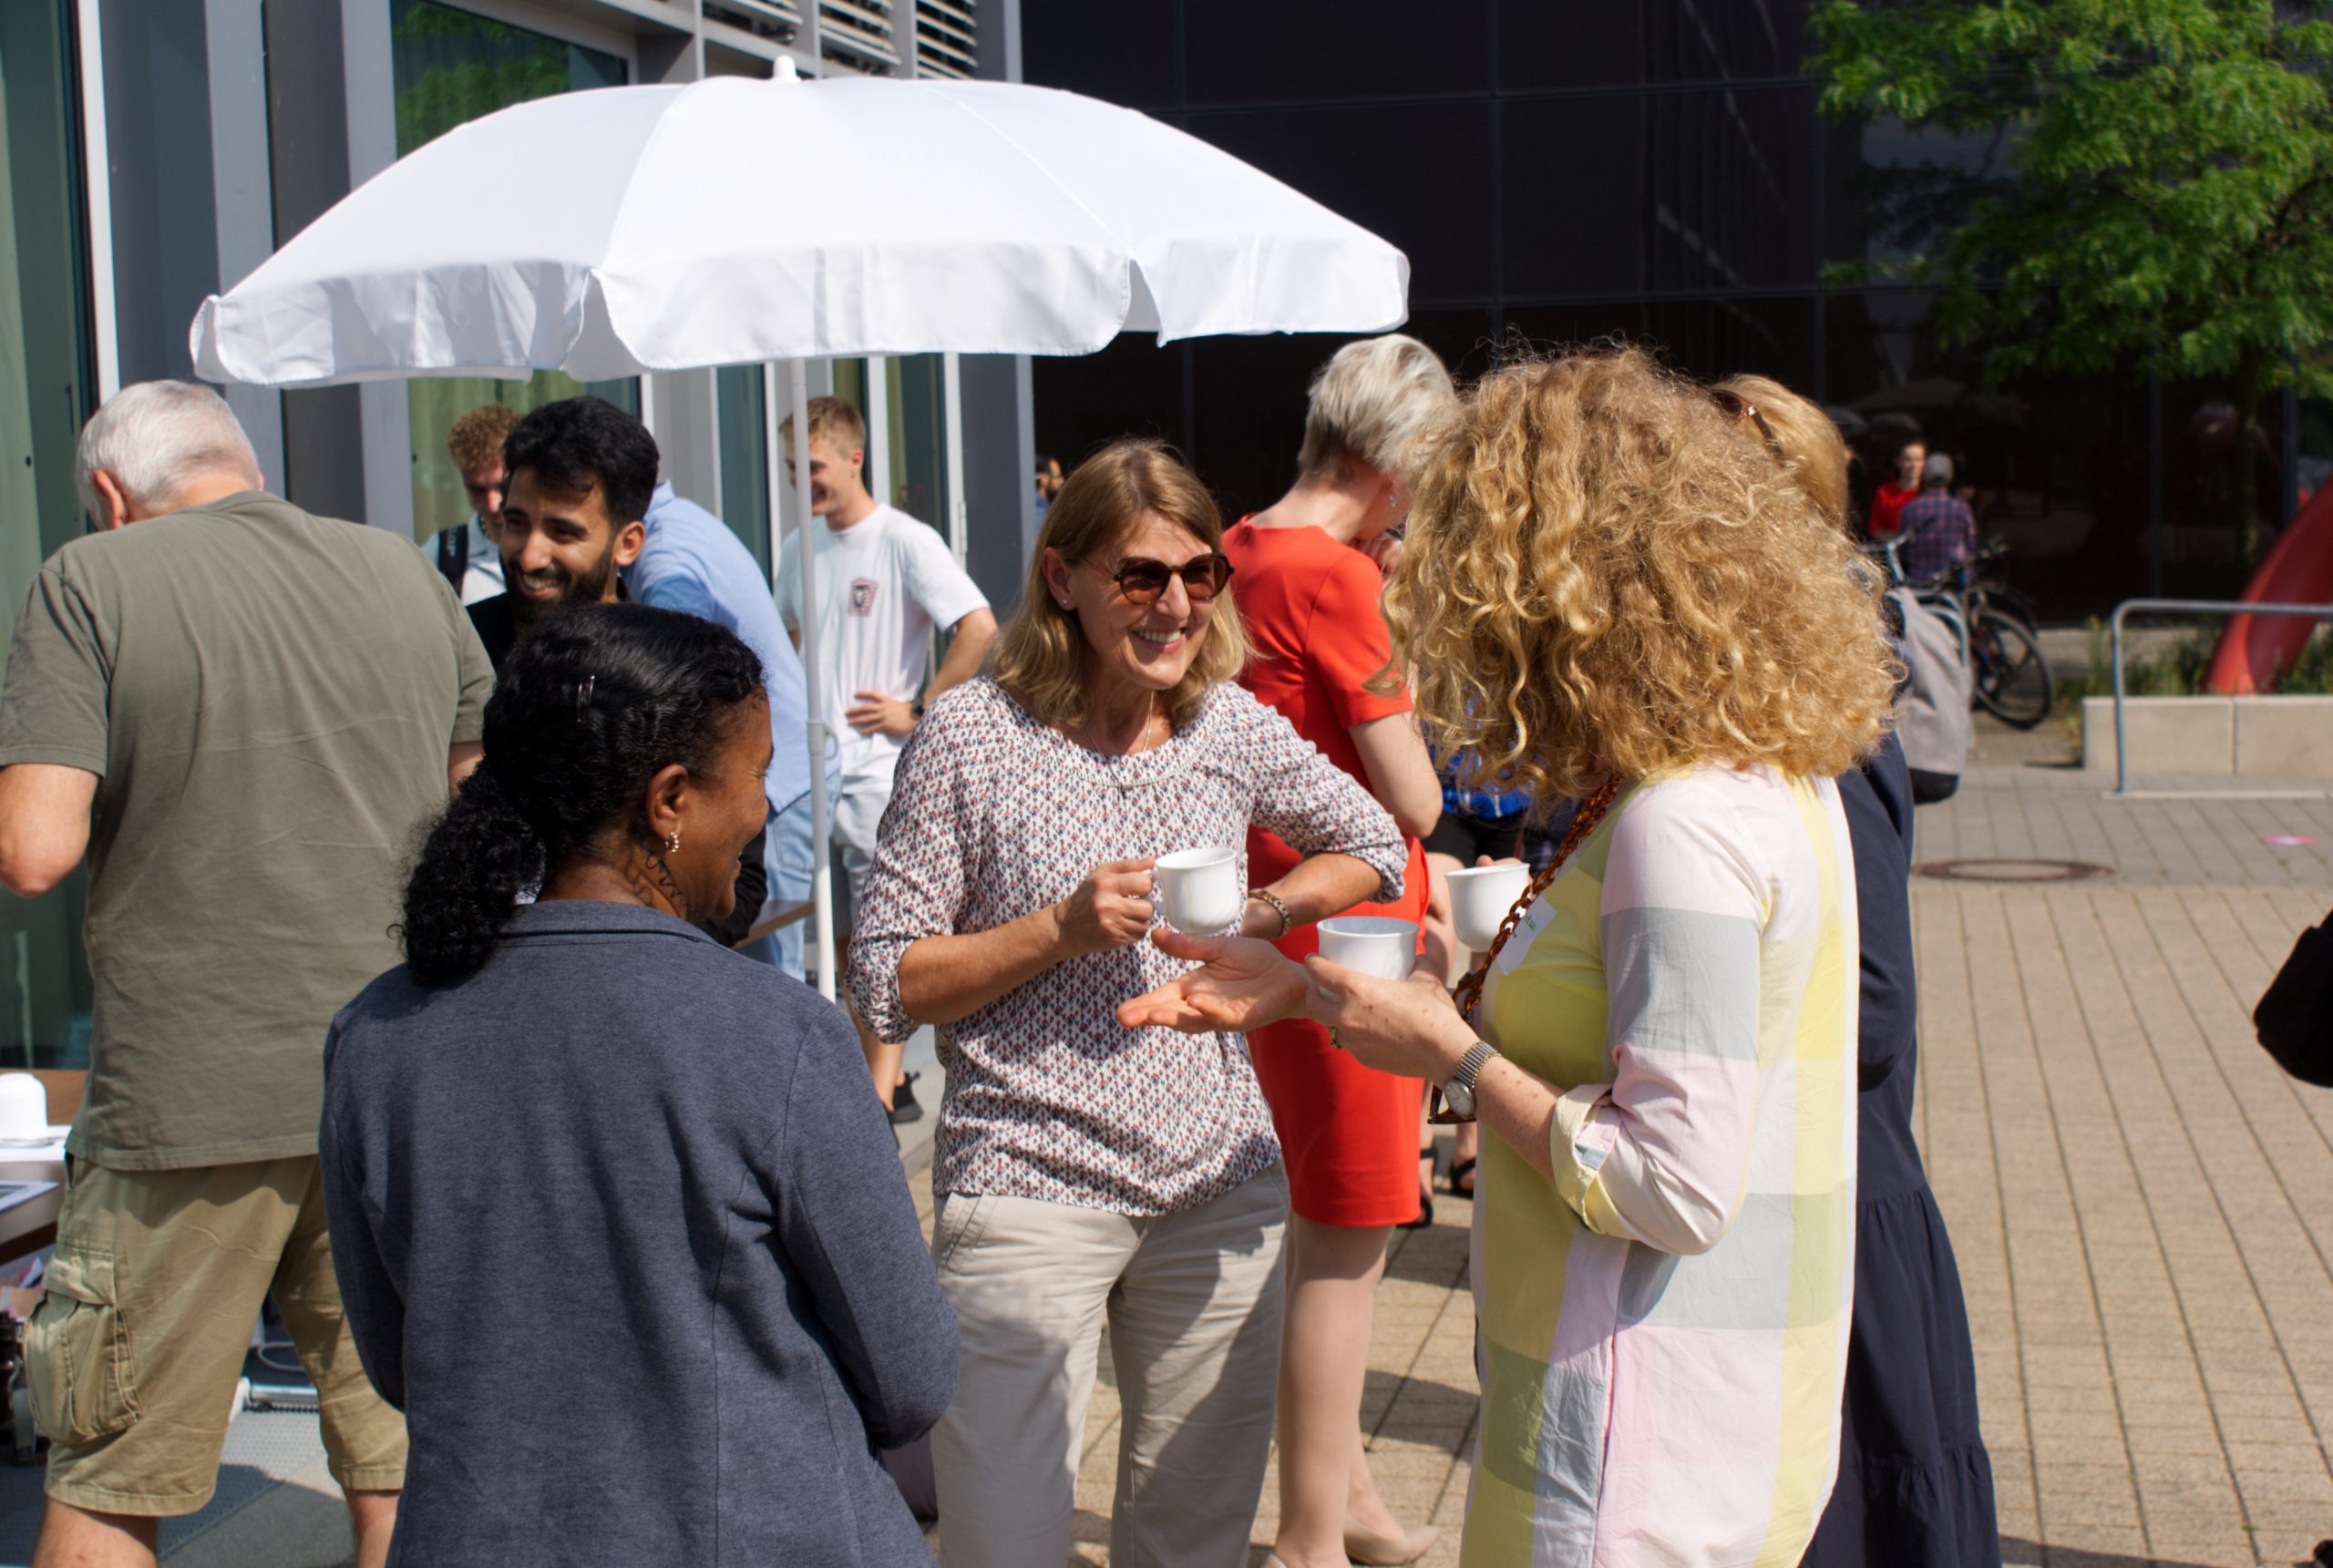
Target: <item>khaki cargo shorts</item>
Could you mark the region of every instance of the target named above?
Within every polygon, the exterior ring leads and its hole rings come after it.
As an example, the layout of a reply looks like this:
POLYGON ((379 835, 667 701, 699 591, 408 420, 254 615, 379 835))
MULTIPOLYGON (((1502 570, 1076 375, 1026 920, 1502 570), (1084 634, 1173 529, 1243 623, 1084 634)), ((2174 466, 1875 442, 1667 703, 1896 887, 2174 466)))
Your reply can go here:
POLYGON ((91 1512, 174 1516, 197 1511, 211 1499, 239 1377, 262 1299, 272 1290, 307 1373, 319 1390, 324 1440, 332 1474, 346 1491, 400 1491, 406 1455, 404 1419, 370 1387, 345 1325, 329 1246, 317 1160, 313 1155, 227 1165, 149 1172, 116 1171, 73 1159, 45 1292, 25 1330, 25 1356, 36 1419, 52 1441, 46 1489, 52 1498, 91 1512))

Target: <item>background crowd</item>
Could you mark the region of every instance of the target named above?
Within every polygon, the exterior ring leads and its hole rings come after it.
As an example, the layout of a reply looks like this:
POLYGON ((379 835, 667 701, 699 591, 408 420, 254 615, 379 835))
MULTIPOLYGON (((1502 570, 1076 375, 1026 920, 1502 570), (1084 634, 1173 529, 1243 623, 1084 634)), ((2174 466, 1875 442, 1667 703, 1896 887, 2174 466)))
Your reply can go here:
MULTIPOLYGON (((422 550, 272 498, 225 404, 180 383, 128 387, 89 421, 79 456, 94 531, 44 564, 20 620, 0 702, 0 880, 29 897, 88 858, 96 1038, 57 1246, 26 1342, 52 1500, 36 1563, 152 1562, 157 1521, 208 1501, 250 1324, 272 1294, 313 1380, 364 1563, 926 1562, 907 1498, 926 1434, 942 1559, 957 1568, 1065 1561, 1081 1432, 1105 1330, 1123 1410, 1110 1560, 1118 1564, 1241 1564, 1276 1434, 1282 1568, 1414 1560, 1435 1538, 1378 1496, 1359 1427, 1372 1297, 1393 1228, 1423 1217, 1429 1090, 1468 1120, 1452 1181, 1477 1196, 1474 1267, 1484 1405, 1464 1547, 1467 1563, 1973 1563, 1999 1560, 1958 1275, 1911 1137, 1910 781, 1889 726, 1906 658, 1849 531, 1846 448, 1823 411, 1772 382, 1691 383, 1628 347, 1514 361, 1463 393, 1423 345, 1394 335, 1343 348, 1317 375, 1290 492, 1228 527, 1201 478, 1160 444, 1129 438, 1036 473, 1043 516, 1021 599, 1002 625, 935 532, 868 493, 858 412, 822 398, 786 443, 811 483, 817 604, 791 550, 769 580, 722 522, 673 492, 640 422, 596 398, 464 415, 447 437, 478 517, 422 550), (941 1038, 933 1235, 920 1235, 882 1116, 913 1113, 899 1048, 922 1025, 941 1038), (853 907, 846 1013, 804 987, 797 907, 827 853, 841 856, 853 907), (1447 918, 1449 873, 1519 854, 1536 866, 1517 920, 1469 967, 1447 918), (1157 924, 1161 857, 1211 848, 1233 859, 1243 902, 1194 931, 1157 924), (1407 979, 1363 975, 1320 955, 1323 919, 1406 921, 1407 979), (834 788, 832 845, 811 842, 811 769, 834 788), (795 641, 816 626, 821 690, 807 689, 795 641), (840 743, 809 754, 814 711, 840 743)), ((1925 453, 1898 477, 1897 527, 1948 548, 1967 512, 1925 453)))

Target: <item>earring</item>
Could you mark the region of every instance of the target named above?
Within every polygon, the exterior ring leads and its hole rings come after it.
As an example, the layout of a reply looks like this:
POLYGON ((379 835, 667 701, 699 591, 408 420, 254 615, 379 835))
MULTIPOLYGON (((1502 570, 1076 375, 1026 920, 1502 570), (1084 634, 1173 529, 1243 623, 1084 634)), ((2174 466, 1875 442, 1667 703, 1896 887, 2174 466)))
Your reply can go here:
POLYGON ((667 843, 668 853, 676 855, 679 851, 681 846, 681 836, 680 833, 676 827, 669 835, 667 843))

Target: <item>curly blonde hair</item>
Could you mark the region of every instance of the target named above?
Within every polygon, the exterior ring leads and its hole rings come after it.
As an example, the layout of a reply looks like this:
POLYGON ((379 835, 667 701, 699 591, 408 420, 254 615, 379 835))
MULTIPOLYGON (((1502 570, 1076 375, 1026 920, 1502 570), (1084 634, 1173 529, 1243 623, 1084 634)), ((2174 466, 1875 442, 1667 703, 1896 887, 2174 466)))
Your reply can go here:
MULTIPOLYGON (((1155 440, 1122 437, 1079 464, 1051 503, 1032 554, 1022 599, 998 637, 993 656, 992 677, 1038 719, 1059 729, 1074 729, 1087 718, 1086 672, 1090 651, 1076 612, 1057 607, 1043 577, 1047 551, 1057 551, 1066 561, 1113 564, 1130 524, 1146 513, 1164 518, 1208 550, 1220 550, 1224 528, 1220 510, 1205 486, 1172 449, 1155 440)), ((1250 655, 1239 613, 1228 592, 1218 595, 1214 608, 1194 636, 1197 644, 1182 681, 1165 695, 1170 721, 1177 730, 1196 717, 1209 690, 1242 673, 1250 655)))
POLYGON ((1416 702, 1445 747, 1471 747, 1473 784, 1505 776, 1542 808, 1588 792, 1607 771, 1632 780, 1699 764, 1771 765, 1784 774, 1815 778, 1843 773, 1876 746, 1888 720, 1895 670, 1882 630, 1876 581, 1755 429, 1741 432, 1706 389, 1667 374, 1640 350, 1620 347, 1510 364, 1476 385, 1459 426, 1421 473, 1404 553, 1385 600, 1399 665, 1411 671, 1416 702))
POLYGON ((447 432, 447 449, 457 468, 467 471, 502 463, 503 445, 520 419, 519 411, 504 404, 491 403, 470 409, 457 419, 447 432))

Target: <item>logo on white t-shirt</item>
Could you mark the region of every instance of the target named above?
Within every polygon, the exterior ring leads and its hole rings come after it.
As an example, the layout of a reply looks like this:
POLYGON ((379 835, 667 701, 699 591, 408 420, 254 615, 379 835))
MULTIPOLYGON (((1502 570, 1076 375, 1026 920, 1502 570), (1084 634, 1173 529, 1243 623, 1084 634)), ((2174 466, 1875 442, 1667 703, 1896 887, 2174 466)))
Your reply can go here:
POLYGON ((848 614, 855 617, 868 617, 872 615, 878 594, 878 583, 871 579, 860 578, 854 580, 850 587, 848 604, 848 614))

